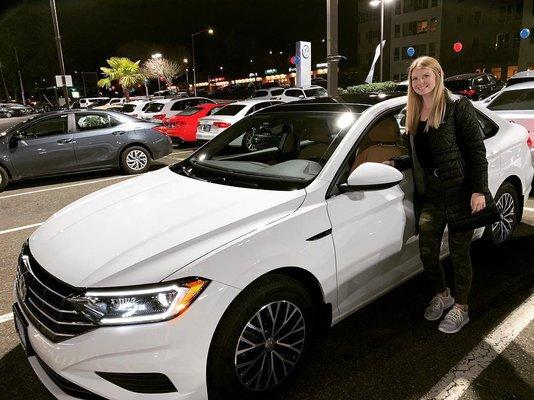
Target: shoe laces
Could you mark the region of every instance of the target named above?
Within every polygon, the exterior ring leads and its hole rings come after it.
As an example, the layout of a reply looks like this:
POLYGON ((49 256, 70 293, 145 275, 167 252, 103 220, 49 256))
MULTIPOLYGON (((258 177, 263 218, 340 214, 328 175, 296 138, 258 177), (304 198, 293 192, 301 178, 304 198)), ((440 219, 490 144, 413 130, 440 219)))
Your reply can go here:
POLYGON ((438 310, 442 308, 443 306, 443 301, 441 297, 442 296, 436 296, 431 300, 430 305, 429 305, 432 310, 438 310))
POLYGON ((455 307, 447 314, 446 319, 451 321, 456 324, 458 324, 462 322, 464 318, 463 315, 462 311, 456 307, 455 307))

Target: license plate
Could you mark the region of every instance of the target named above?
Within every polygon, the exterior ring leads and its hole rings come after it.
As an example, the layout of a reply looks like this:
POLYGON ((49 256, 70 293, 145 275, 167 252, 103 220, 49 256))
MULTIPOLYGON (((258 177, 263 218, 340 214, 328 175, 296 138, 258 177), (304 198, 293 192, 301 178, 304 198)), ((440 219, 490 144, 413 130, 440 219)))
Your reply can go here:
POLYGON ((203 124, 205 125, 201 125, 201 130, 204 132, 209 132, 211 129, 211 125, 207 124, 203 124))
POLYGON ((23 348, 27 355, 29 353, 28 344, 28 340, 27 327, 24 323, 22 319, 16 306, 14 304, 13 309, 13 311, 15 327, 21 343, 22 348, 23 348))

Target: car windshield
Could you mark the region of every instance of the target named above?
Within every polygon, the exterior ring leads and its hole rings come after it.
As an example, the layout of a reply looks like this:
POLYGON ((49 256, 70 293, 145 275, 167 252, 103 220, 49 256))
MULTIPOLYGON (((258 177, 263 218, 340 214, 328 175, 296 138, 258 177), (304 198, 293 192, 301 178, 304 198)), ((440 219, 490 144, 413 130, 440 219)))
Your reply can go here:
POLYGON ((236 123, 218 135, 186 160, 171 167, 174 172, 193 178, 227 185, 270 190, 291 190, 304 188, 317 176, 327 162, 346 133, 360 114, 345 112, 311 112, 279 111, 254 114, 236 123))
POLYGON ((237 114, 240 111, 245 108, 245 105, 234 105, 230 104, 225 106, 218 111, 212 114, 213 115, 218 115, 233 116, 237 114))
POLYGON ((185 116, 189 116, 195 114, 200 111, 201 111, 201 108, 196 107, 192 107, 178 113, 177 115, 185 116))
POLYGON ((145 112, 149 113, 153 113, 161 111, 164 106, 164 104, 162 103, 149 103, 148 107, 146 108, 145 112))
POLYGON ((323 88, 316 88, 312 89, 308 89, 304 91, 306 95, 306 97, 326 97, 327 95, 327 93, 325 89, 323 88))
POLYGON ((521 89, 519 90, 510 90, 504 91, 498 96, 489 104, 488 109, 495 111, 504 110, 525 110, 534 111, 534 89, 521 89))
POLYGON ((285 89, 273 89, 275 90, 271 90, 271 95, 274 96, 278 96, 282 94, 284 90, 285 89))

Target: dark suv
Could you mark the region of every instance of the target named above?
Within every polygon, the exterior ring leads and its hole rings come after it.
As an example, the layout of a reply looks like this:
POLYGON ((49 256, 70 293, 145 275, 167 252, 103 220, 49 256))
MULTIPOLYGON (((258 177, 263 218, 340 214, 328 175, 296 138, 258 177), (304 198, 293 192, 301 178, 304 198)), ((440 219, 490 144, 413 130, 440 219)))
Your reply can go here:
POLYGON ((453 76, 445 79, 444 84, 453 93, 465 96, 472 100, 480 100, 485 98, 502 89, 504 85, 503 82, 497 80, 493 75, 486 73, 470 73, 453 76))

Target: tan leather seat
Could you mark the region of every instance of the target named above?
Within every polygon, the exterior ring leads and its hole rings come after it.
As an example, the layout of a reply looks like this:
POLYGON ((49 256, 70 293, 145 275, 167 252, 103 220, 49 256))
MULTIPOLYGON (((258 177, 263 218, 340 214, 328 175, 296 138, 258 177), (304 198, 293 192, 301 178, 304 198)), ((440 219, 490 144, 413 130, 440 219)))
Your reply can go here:
POLYGON ((389 117, 384 119, 374 126, 368 134, 368 137, 372 145, 364 149, 358 153, 351 169, 352 171, 365 162, 381 162, 403 155, 407 155, 408 151, 405 147, 397 145, 397 140, 400 135, 399 125, 398 124, 394 117, 389 117))
POLYGON ((301 141, 312 141, 313 143, 307 145, 299 152, 298 159, 317 160, 323 156, 330 145, 332 138, 329 126, 325 121, 316 119, 309 119, 306 123, 299 127, 299 131, 295 132, 299 137, 301 141))

